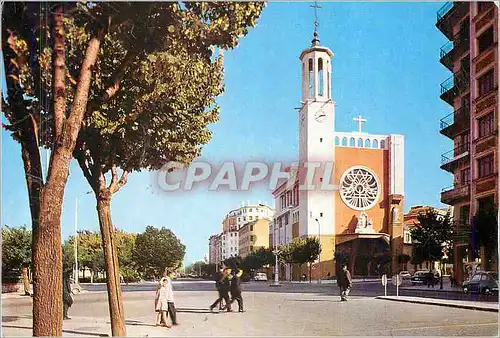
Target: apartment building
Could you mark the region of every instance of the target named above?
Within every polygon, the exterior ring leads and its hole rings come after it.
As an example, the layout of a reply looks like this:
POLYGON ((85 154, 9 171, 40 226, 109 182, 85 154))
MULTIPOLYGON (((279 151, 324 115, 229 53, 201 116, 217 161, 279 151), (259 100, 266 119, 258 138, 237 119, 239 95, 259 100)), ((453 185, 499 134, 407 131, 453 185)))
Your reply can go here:
POLYGON ((450 40, 440 48, 440 62, 453 74, 441 84, 440 98, 450 105, 451 113, 446 113, 440 122, 440 133, 453 141, 453 148, 441 156, 441 168, 453 175, 453 186, 442 189, 441 198, 442 203, 454 206, 455 236, 454 268, 459 281, 462 279, 464 263, 479 261, 479 249, 474 241, 471 241, 471 234, 474 228, 474 217, 479 210, 498 206, 498 43, 498 7, 492 2, 447 2, 438 10, 436 27, 450 40))

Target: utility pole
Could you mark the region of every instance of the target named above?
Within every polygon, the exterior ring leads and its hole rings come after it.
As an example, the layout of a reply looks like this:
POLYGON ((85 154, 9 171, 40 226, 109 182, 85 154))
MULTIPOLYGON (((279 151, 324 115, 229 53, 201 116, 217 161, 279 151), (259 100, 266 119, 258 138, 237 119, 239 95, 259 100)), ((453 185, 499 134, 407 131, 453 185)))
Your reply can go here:
POLYGON ((277 245, 276 228, 276 227, 273 221, 273 236, 274 248, 273 252, 275 256, 274 276, 274 282, 269 286, 277 287, 281 286, 279 282, 279 277, 278 260, 278 256, 280 252, 278 249, 277 245))

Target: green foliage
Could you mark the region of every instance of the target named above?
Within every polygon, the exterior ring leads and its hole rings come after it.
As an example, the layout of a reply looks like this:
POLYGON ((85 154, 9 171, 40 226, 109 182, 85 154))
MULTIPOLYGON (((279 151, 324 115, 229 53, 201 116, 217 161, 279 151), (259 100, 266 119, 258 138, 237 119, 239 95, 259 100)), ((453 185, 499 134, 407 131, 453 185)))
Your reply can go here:
POLYGON ((477 241, 480 246, 484 246, 488 252, 495 252, 498 245, 498 222, 497 218, 498 214, 497 210, 493 208, 482 208, 477 211, 476 216, 475 226, 476 230, 476 237, 477 241))
POLYGON ((294 263, 298 264, 311 263, 318 259, 321 249, 319 239, 315 238, 294 238, 290 243, 283 245, 279 247, 280 253, 280 257, 284 262, 293 264, 294 263))
POLYGON ((168 269, 175 270, 180 267, 185 255, 185 247, 170 229, 163 227, 159 229, 152 226, 147 226, 144 232, 136 236, 135 245, 133 252, 133 259, 139 272, 143 277, 148 278, 153 276, 160 277, 168 269))
POLYGON ((453 230, 449 213, 443 216, 438 215, 434 210, 428 210, 427 212, 420 214, 417 218, 418 221, 411 230, 411 236, 414 241, 416 250, 423 261, 430 261, 432 262, 441 260, 443 256, 443 250, 452 246, 452 240, 453 230))
POLYGON ((398 254, 397 260, 398 258, 398 263, 401 264, 405 264, 409 262, 411 258, 408 254, 400 254, 399 256, 398 254))
POLYGON ((275 265, 275 257, 272 251, 272 249, 260 247, 257 251, 251 253, 244 258, 241 262, 241 266, 244 271, 249 272, 253 270, 258 270, 267 265, 275 265))
POLYGON ((26 226, 18 227, 11 227, 5 226, 2 230, 2 279, 6 282, 17 282, 21 274, 21 268, 24 266, 31 266, 31 253, 32 235, 31 231, 26 228, 26 226))

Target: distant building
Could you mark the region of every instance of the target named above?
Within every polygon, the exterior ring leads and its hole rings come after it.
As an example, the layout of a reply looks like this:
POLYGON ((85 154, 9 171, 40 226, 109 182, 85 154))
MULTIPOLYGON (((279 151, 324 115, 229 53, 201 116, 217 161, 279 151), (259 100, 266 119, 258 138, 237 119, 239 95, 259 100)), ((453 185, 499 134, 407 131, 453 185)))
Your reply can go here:
MULTIPOLYGON (((260 220, 272 221, 274 214, 274 209, 266 204, 262 203, 251 204, 249 202, 245 203, 241 203, 240 207, 229 212, 222 221, 222 232, 218 234, 212 235, 209 239, 209 261, 215 264, 219 264, 226 259, 240 255, 239 245, 240 241, 239 236, 239 229, 246 224, 260 220)), ((266 238, 267 236, 267 222, 266 224, 266 238)))
POLYGON ((242 226, 239 230, 239 253, 240 257, 244 258, 251 253, 256 251, 260 248, 269 248, 269 234, 268 229, 270 221, 269 219, 259 219, 246 224, 242 226))

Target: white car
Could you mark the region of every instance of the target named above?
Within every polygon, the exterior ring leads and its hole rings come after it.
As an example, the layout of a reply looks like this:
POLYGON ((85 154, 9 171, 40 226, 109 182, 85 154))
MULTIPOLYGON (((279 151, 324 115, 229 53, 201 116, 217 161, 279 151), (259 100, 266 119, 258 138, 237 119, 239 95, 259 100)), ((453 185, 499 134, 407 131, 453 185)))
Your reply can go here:
POLYGON ((399 274, 400 276, 403 280, 407 280, 411 279, 412 275, 407 271, 401 271, 399 274))
POLYGON ((254 280, 257 281, 267 281, 268 279, 267 280, 267 275, 265 273, 259 272, 261 273, 257 273, 254 277, 254 280))

